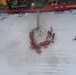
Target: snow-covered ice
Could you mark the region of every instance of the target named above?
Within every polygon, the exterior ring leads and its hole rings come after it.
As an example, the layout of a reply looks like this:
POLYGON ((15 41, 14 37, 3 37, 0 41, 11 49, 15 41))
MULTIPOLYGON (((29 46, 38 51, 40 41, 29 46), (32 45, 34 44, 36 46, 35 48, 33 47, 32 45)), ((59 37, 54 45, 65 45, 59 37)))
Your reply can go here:
POLYGON ((56 12, 52 12, 40 13, 40 25, 43 30, 47 30, 52 26, 56 34, 55 39, 55 43, 49 45, 47 49, 42 48, 42 53, 40 54, 38 54, 33 50, 28 47, 30 46, 29 39, 29 33, 32 29, 36 27, 36 13, 32 13, 18 14, 6 14, 6 16, 3 14, 0 15, 0 75, 76 75, 76 41, 71 40, 76 36, 76 10, 71 10, 73 11, 56 12), (4 19, 2 21, 2 18, 6 18, 4 19))

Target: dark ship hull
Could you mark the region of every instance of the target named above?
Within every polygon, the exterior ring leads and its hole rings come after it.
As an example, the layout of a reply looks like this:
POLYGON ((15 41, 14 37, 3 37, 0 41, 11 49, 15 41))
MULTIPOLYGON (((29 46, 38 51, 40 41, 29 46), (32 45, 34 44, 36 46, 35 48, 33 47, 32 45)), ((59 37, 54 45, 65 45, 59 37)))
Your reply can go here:
MULTIPOLYGON (((40 10, 41 12, 47 12, 47 11, 59 11, 59 10, 69 10, 69 9, 75 9, 76 8, 76 1, 68 3, 68 1, 66 0, 67 1, 67 3, 64 3, 63 1, 65 1, 65 0, 62 0, 62 2, 59 0, 59 3, 58 4, 50 5, 50 4, 48 5, 41 6, 42 8, 40 8, 40 10)), ((8 12, 8 13, 31 13, 31 12, 36 12, 36 9, 35 8, 36 6, 32 6, 30 8, 27 8, 27 9, 19 9, 22 8, 21 6, 20 8, 17 7, 18 8, 15 7, 10 9, 4 6, 2 9, 0 9, 0 12, 8 12)))

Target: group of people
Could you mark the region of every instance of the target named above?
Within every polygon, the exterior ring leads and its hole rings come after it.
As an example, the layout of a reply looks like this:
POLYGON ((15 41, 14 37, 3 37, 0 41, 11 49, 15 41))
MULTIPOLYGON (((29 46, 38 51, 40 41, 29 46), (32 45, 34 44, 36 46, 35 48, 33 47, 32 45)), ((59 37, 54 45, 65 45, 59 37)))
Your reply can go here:
POLYGON ((53 31, 52 27, 50 27, 50 31, 47 32, 47 35, 46 40, 50 39, 50 40, 53 44, 54 41, 55 33, 53 33, 53 31))
POLYGON ((37 29, 33 29, 29 34, 31 47, 30 48, 35 50, 38 54, 42 52, 41 47, 47 48, 47 47, 49 44, 54 42, 55 33, 53 33, 53 31, 52 26, 48 32, 47 31, 47 36, 45 40, 45 41, 38 43, 37 42, 34 37, 34 31, 37 29))

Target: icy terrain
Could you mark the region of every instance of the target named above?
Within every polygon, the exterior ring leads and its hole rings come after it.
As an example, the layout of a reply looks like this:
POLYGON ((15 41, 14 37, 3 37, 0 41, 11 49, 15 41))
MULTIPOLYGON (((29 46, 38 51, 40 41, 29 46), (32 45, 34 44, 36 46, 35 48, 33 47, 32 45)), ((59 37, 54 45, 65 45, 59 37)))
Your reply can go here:
POLYGON ((40 25, 43 30, 47 30, 52 26, 56 34, 55 39, 55 43, 49 45, 47 49, 42 48, 42 52, 41 54, 37 54, 35 51, 30 49, 29 46, 30 46, 29 39, 29 33, 32 29, 36 27, 36 13, 32 13, 26 14, 28 13, 22 14, 0 14, 0 75, 76 75, 76 41, 71 40, 76 36, 76 10, 71 10, 73 11, 56 12, 51 12, 41 13, 40 16, 40 25))

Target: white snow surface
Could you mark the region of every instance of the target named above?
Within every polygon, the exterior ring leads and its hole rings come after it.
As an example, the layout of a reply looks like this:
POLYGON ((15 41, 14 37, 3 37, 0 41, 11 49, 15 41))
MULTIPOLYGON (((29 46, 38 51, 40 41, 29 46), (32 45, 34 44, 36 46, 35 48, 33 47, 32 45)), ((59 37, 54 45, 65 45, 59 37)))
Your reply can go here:
POLYGON ((76 75, 76 41, 72 40, 76 35, 76 10, 71 10, 73 11, 56 12, 50 12, 40 13, 40 26, 42 29, 43 30, 47 30, 52 26, 56 35, 55 38, 55 43, 49 45, 47 49, 42 48, 42 53, 40 54, 38 54, 33 50, 28 47, 30 46, 29 39, 29 33, 32 29, 36 27, 36 13, 32 13, 18 14, 8 14, 0 15, 0 75, 76 75))

